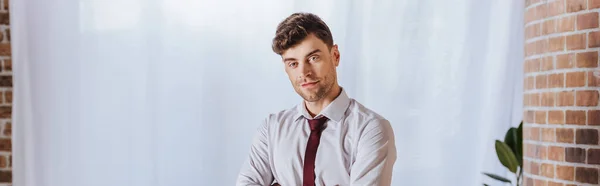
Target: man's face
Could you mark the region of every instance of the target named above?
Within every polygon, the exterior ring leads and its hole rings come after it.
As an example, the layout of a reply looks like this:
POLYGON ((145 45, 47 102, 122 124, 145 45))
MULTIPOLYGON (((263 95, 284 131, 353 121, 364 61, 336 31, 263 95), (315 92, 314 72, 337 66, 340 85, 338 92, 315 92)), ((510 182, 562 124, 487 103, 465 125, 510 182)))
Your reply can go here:
POLYGON ((337 45, 332 46, 331 49, 321 40, 313 34, 309 34, 303 41, 287 50, 281 55, 285 66, 285 70, 296 92, 308 102, 315 102, 327 96, 331 89, 337 82, 336 66, 338 66, 340 57, 337 45))

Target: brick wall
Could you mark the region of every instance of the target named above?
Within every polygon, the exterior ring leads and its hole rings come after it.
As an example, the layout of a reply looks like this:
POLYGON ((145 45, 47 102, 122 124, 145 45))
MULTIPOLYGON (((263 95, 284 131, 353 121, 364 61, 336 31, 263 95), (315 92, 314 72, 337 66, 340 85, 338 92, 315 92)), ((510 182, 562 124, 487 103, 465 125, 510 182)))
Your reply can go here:
POLYGON ((0 186, 6 186, 11 185, 12 179, 12 151, 11 136, 12 92, 12 69, 10 39, 9 17, 8 6, 9 0, 0 0, 0 76, 0 186))
POLYGON ((599 68, 600 32, 599 24, 600 0, 526 0, 525 21, 524 100, 524 185, 528 186, 581 185, 599 185, 600 151, 599 139, 600 119, 599 94, 600 83, 593 76, 593 71, 599 68))

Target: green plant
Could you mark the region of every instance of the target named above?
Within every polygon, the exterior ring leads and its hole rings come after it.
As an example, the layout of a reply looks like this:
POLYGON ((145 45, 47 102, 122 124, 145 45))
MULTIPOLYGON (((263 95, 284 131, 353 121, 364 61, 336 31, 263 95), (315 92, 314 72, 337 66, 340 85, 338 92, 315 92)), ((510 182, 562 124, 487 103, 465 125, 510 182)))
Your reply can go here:
MULTIPOLYGON (((514 173, 516 177, 516 186, 520 186, 522 181, 523 171, 523 149, 522 142, 523 142, 522 127, 523 123, 522 120, 518 127, 519 128, 512 127, 507 131, 505 137, 504 141, 495 140, 495 148, 497 156, 502 165, 507 168, 510 172, 514 173)), ((511 183, 511 180, 494 174, 484 172, 483 174, 488 176, 496 180, 507 183, 511 183)), ((483 184, 486 186, 488 184, 483 184)))

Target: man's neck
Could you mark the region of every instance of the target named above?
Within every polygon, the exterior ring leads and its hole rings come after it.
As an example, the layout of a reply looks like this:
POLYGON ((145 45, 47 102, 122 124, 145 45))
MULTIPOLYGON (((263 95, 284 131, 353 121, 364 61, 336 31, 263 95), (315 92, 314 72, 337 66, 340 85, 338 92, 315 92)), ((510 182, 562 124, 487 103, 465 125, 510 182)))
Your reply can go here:
POLYGON ((311 117, 315 117, 318 114, 334 100, 340 95, 341 91, 341 87, 336 83, 332 88, 328 94, 328 95, 323 98, 323 99, 313 102, 311 102, 305 101, 306 108, 311 117))

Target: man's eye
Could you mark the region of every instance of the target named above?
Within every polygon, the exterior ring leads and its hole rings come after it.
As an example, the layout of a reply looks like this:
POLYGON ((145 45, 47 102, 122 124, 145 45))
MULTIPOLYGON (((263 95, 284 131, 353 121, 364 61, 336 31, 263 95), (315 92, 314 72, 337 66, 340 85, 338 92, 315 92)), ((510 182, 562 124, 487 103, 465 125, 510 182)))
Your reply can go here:
POLYGON ((297 62, 291 62, 287 64, 289 65, 287 66, 292 67, 296 67, 297 66, 297 62))
POLYGON ((318 56, 312 56, 308 59, 311 61, 315 61, 318 60, 318 56))

